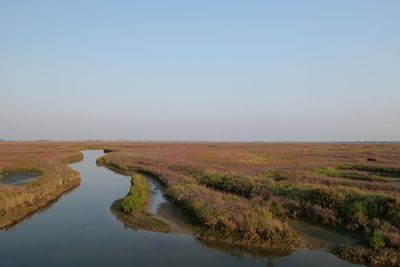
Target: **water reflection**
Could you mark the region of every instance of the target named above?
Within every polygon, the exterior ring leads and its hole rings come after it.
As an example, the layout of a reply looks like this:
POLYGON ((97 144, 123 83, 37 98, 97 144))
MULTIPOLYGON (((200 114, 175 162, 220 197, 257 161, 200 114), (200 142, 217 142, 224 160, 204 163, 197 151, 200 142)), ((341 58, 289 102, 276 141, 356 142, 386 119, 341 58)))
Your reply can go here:
POLYGON ((26 221, 29 221, 32 217, 37 216, 38 216, 43 213, 44 213, 50 209, 56 202, 60 200, 65 196, 77 189, 77 187, 74 187, 62 193, 60 196, 53 200, 49 202, 45 205, 34 211, 33 211, 25 216, 24 218, 19 221, 17 221, 12 224, 8 225, 0 230, 5 231, 10 231, 14 229, 20 224, 21 224, 26 221))
MULTIPOLYGON (((297 266, 335 266, 342 267, 355 266, 327 253, 304 251, 288 252, 264 251, 195 239, 189 232, 160 233, 126 228, 111 212, 110 205, 116 200, 121 198, 128 192, 130 185, 130 178, 113 172, 105 168, 96 166, 96 159, 104 153, 97 151, 84 151, 84 161, 72 165, 72 167, 81 173, 81 185, 71 192, 26 220, 7 231, 0 231, 0 266, 14 267, 37 266, 45 267, 94 266, 172 266, 176 267, 183 266, 199 267, 204 266, 278 266, 282 267, 297 266)), ((169 219, 161 213, 173 207, 163 200, 158 202, 157 215, 169 219)))

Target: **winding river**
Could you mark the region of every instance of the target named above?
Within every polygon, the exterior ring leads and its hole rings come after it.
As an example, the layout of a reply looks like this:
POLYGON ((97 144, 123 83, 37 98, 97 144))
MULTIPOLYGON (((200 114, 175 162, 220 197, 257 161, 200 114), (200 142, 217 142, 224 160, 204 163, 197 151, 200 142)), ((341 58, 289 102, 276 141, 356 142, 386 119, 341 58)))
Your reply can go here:
MULTIPOLYGON (((133 229, 126 227, 111 213, 110 206, 115 200, 123 197, 130 188, 130 178, 113 172, 105 168, 96 166, 96 159, 104 154, 100 151, 84 151, 84 160, 70 166, 81 173, 81 185, 74 190, 66 194, 53 204, 21 222, 10 229, 0 231, 0 266, 10 267, 15 266, 39 266, 43 267, 82 266, 179 266, 274 266, 285 267, 294 266, 298 267, 307 266, 343 267, 360 266, 346 262, 331 254, 317 251, 298 251, 291 253, 285 253, 274 251, 254 251, 227 245, 199 241, 187 232, 183 231, 176 231, 166 234, 133 229)), ((156 184, 152 183, 153 195, 150 211, 161 218, 163 211, 175 208, 162 196, 162 191, 156 184)))

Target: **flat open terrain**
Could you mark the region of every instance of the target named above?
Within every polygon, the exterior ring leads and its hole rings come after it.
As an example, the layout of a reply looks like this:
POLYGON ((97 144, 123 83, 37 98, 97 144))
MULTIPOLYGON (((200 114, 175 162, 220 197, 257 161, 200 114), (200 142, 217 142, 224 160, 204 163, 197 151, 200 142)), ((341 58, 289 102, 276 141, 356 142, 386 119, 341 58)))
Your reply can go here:
MULTIPOLYGON (((98 159, 98 164, 129 173, 139 172, 152 175, 165 186, 168 198, 189 215, 195 228, 195 234, 200 238, 207 240, 219 239, 231 243, 261 247, 292 249, 314 246, 300 229, 297 223, 304 223, 332 231, 344 237, 348 237, 357 242, 336 242, 329 249, 344 258, 357 262, 398 265, 400 244, 400 144, 279 144, 257 143, 153 143, 131 142, 26 142, 22 143, 2 142, 0 146, 0 172, 20 171, 39 171, 42 175, 25 184, 16 186, 0 185, 0 220, 2 227, 22 218, 22 214, 30 212, 69 189, 79 184, 79 174, 66 166, 71 162, 81 159, 80 149, 105 149, 106 155, 98 159)), ((134 206, 145 202, 143 198, 135 198, 137 192, 133 181, 131 190, 125 201, 125 210, 133 210, 128 205, 134 206)))
POLYGON ((2 178, 8 176, 5 174, 15 172, 16 181, 19 173, 25 174, 31 172, 36 174, 37 178, 33 179, 26 183, 17 185, 0 184, 0 228, 13 224, 35 211, 39 208, 56 199, 64 192, 80 184, 79 173, 67 167, 67 164, 83 159, 79 149, 59 144, 33 143, 27 142, 22 143, 0 142, 0 183, 2 178))

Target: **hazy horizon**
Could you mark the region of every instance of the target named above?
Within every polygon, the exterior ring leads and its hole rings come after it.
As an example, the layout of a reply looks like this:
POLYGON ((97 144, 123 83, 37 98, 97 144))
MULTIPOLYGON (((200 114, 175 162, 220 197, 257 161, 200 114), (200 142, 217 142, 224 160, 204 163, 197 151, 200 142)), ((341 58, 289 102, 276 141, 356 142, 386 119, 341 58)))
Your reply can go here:
POLYGON ((248 140, 193 140, 172 139, 168 140, 157 139, 151 140, 129 139, 0 139, 0 142, 56 142, 54 143, 61 142, 117 142, 148 143, 235 143, 274 144, 400 144, 400 141, 370 140, 361 140, 335 141, 331 141, 327 140, 323 141, 295 141, 291 140, 281 141, 270 141, 248 140))
POLYGON ((132 1, 3 1, 0 7, 0 140, 86 140, 217 141, 314 142, 400 141, 400 29, 400 1, 336 1, 332 2, 308 1, 199 1, 146 1, 141 3, 132 1))

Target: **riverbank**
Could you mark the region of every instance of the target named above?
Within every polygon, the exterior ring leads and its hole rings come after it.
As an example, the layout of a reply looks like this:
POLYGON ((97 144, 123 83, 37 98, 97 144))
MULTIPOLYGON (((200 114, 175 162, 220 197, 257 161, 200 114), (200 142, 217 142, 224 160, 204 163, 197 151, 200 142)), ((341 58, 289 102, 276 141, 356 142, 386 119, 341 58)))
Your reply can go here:
MULTIPOLYGON (((196 184, 193 179, 193 183, 188 182, 180 184, 169 180, 161 180, 167 187, 167 194, 171 200, 182 207, 192 218, 196 226, 194 233, 201 239, 218 240, 224 240, 225 242, 243 245, 251 245, 261 247, 288 249, 296 248, 299 244, 299 240, 295 233, 288 225, 273 218, 271 212, 254 202, 250 202, 232 195, 228 195, 211 190, 196 184)), ((107 160, 107 156, 103 156, 97 160, 97 164, 121 171, 129 174, 130 170, 125 166, 121 166, 116 163, 111 163, 107 160)))
POLYGON ((127 226, 137 229, 140 229, 157 232, 162 232, 166 233, 171 231, 169 225, 162 221, 154 217, 148 211, 150 203, 150 186, 145 176, 137 173, 130 174, 131 180, 131 186, 126 196, 122 199, 115 201, 111 207, 111 210, 115 216, 127 226))
POLYGON ((31 171, 35 171, 42 174, 25 183, 10 185, 4 184, 0 185, 0 229, 9 227, 54 201, 64 193, 79 185, 80 181, 80 174, 66 165, 82 160, 83 156, 78 149, 62 149, 56 145, 48 147, 43 147, 36 145, 16 145, 2 144, 0 147, 0 172, 31 171))
MULTIPOLYGON (((0 249, 2 253, 0 260, 0 265, 9 267, 38 266, 48 267, 55 266, 65 267, 74 266, 127 266, 133 263, 142 266, 191 266, 195 267, 214 266, 236 266, 247 267, 275 265, 282 267, 300 266, 357 267, 329 254, 316 251, 309 251, 305 250, 296 252, 256 248, 248 246, 231 245, 225 242, 213 242, 193 237, 190 233, 174 232, 164 233, 134 229, 125 226, 110 210, 110 205, 116 200, 126 195, 131 185, 129 177, 95 165, 96 159, 103 155, 100 151, 87 151, 82 152, 84 156, 84 160, 69 166, 81 173, 81 181, 80 186, 61 198, 46 209, 42 209, 37 213, 14 227, 0 232, 0 249), (25 257, 20 256, 22 250, 25 257), (42 257, 45 250, 46 256, 42 257)), ((148 211, 163 217, 165 210, 171 211, 173 205, 160 194, 163 190, 161 186, 150 178, 149 183, 152 189, 151 204, 148 211)))
MULTIPOLYGON (((44 174, 25 184, 16 186, 0 185, 0 219, 7 225, 13 224, 54 200, 69 188, 73 188, 80 183, 79 174, 66 166, 71 162, 82 159, 82 154, 78 151, 88 148, 104 148, 108 153, 99 160, 107 163, 107 168, 131 174, 138 172, 150 174, 162 183, 170 200, 190 217, 194 228, 194 235, 202 240, 222 239, 227 243, 256 247, 293 249, 304 248, 330 251, 352 262, 398 265, 400 257, 399 206, 400 181, 397 176, 399 172, 400 145, 291 145, 243 144, 115 143, 88 142, 70 143, 37 142, 6 144, 0 146, 0 171, 25 170, 37 170, 44 174), (307 224, 309 241, 304 233, 304 227, 298 227, 289 222, 294 221, 307 224), (311 244, 315 238, 330 243, 326 248, 311 244), (365 155, 373 155, 377 162, 366 163, 365 155), (326 235, 330 230, 333 234, 329 241, 326 235), (318 232, 317 227, 324 227, 327 231, 318 232), (356 239, 349 244, 346 239, 356 239)), ((117 218, 131 228, 143 229, 146 221, 128 222, 133 217, 127 214, 115 200, 122 194, 108 202, 117 218)))
MULTIPOLYGON (((270 161, 250 153, 246 147, 242 153, 240 146, 230 145, 214 148, 198 145, 189 146, 190 150, 177 145, 165 145, 161 148, 150 145, 146 147, 134 148, 122 148, 106 155, 103 159, 109 165, 124 170, 148 173, 158 178, 166 187, 170 199, 182 207, 204 231, 201 233, 217 233, 225 241, 248 245, 273 247, 273 243, 278 240, 282 247, 286 248, 286 240, 294 248, 299 248, 299 242, 293 242, 291 233, 296 233, 291 227, 281 222, 289 219, 303 221, 310 224, 321 225, 349 237, 355 237, 357 241, 348 245, 344 238, 326 249, 350 261, 397 266, 400 261, 399 247, 400 203, 398 195, 399 186, 397 174, 399 169, 395 162, 389 163, 396 155, 397 147, 388 147, 392 154, 384 155, 379 151, 383 146, 365 146, 365 150, 383 157, 379 160, 385 163, 375 166, 360 163, 353 151, 361 147, 345 146, 341 147, 347 154, 344 162, 338 161, 337 154, 327 151, 322 154, 320 146, 302 146, 309 150, 317 148, 319 153, 309 152, 307 156, 316 158, 292 165, 275 160, 273 166, 268 169, 259 167, 270 161), (317 157, 329 157, 317 162, 317 157), (247 158, 252 159, 250 163, 242 161, 247 158), (329 169, 326 165, 338 167, 329 169), (226 154, 226 150, 231 151, 231 155, 226 154), (227 157, 217 157, 221 153, 227 157), (240 166, 235 168, 234 162, 240 166)), ((285 146, 281 146, 286 157, 290 158, 293 151, 285 151, 285 146)), ((328 149, 338 149, 338 146, 331 145, 328 149)))

